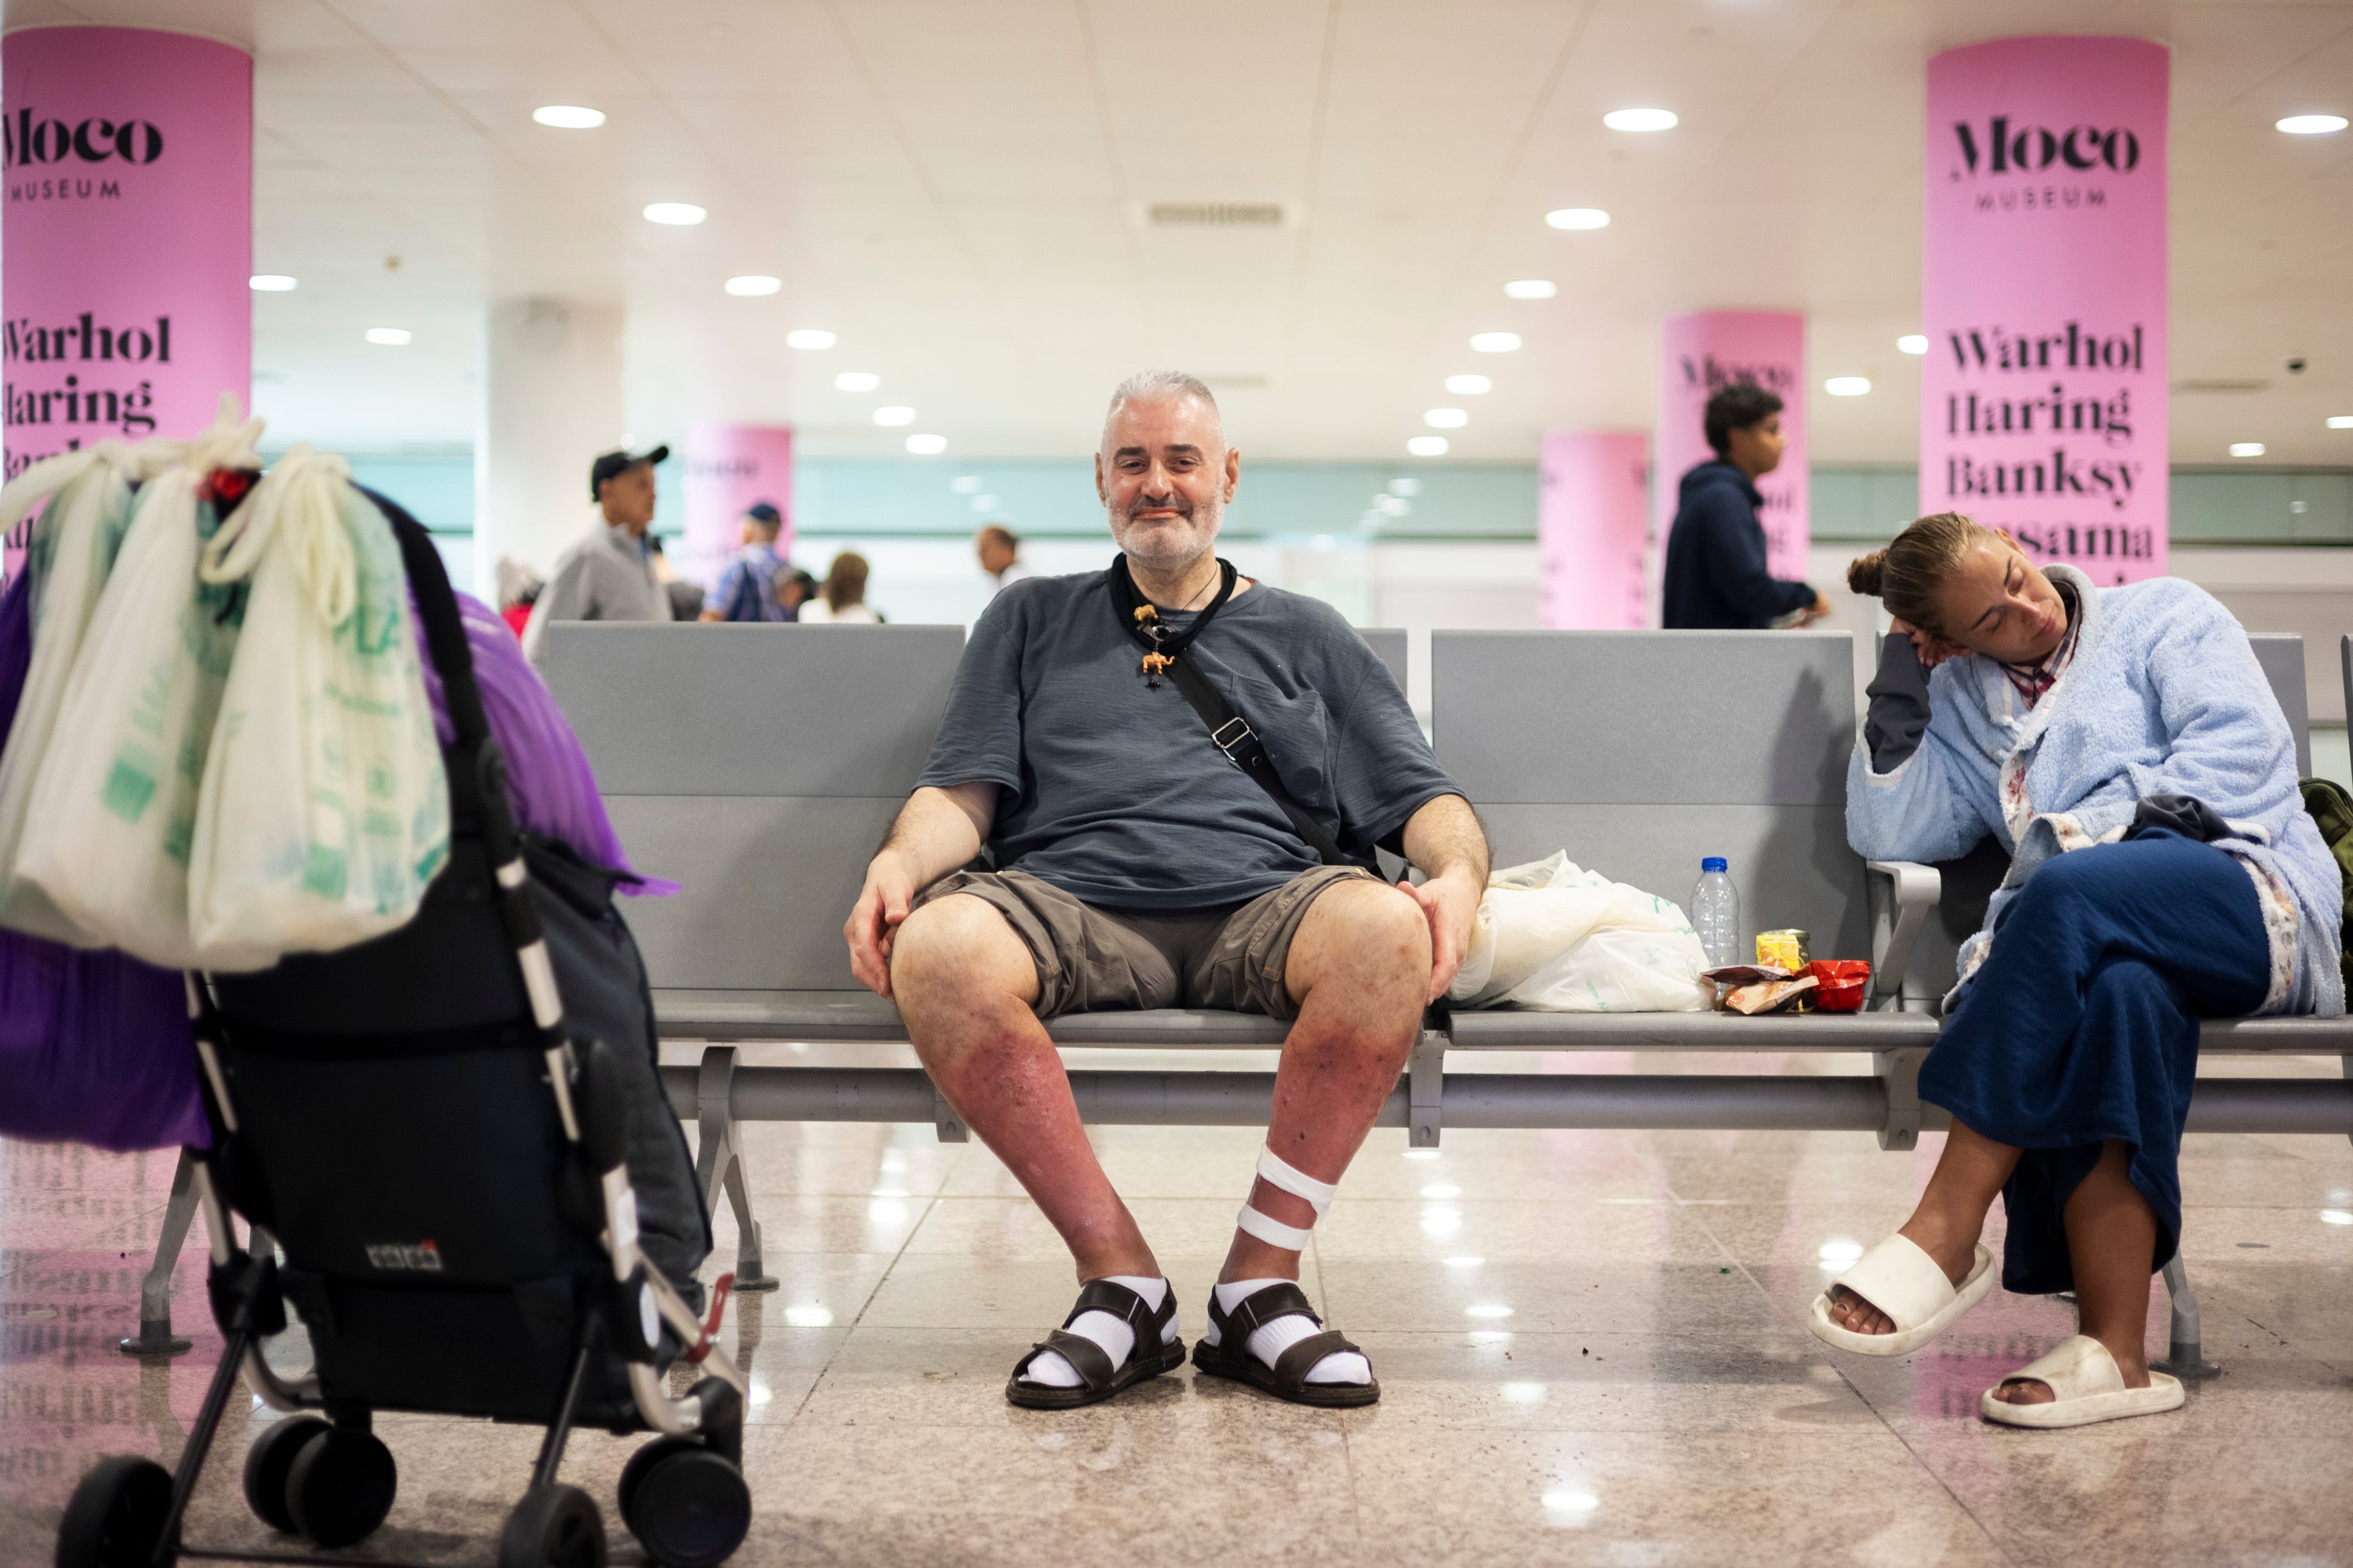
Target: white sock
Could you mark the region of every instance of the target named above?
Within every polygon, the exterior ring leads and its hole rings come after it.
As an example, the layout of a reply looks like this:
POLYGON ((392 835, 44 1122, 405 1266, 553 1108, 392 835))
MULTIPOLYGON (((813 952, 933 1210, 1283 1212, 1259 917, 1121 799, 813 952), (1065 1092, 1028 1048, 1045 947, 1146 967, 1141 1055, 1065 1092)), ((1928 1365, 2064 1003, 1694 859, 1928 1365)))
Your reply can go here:
MULTIPOLYGON (((1102 1347, 1115 1369, 1124 1364, 1134 1346, 1134 1330, 1123 1319, 1103 1310, 1089 1310, 1070 1324, 1067 1331, 1090 1340, 1102 1347)), ((1051 1387, 1081 1387, 1083 1381, 1063 1355, 1050 1351, 1039 1354, 1022 1374, 1023 1381, 1051 1387)), ((1170 1286, 1165 1278, 1104 1277, 1135 1292, 1155 1313, 1164 1303, 1170 1286)), ((1162 1335, 1165 1343, 1178 1337, 1177 1318, 1173 1314, 1162 1335)))
MULTIPOLYGON (((1323 1331, 1307 1318, 1293 1315, 1277 1319, 1256 1329, 1246 1344, 1246 1351, 1271 1369, 1285 1349, 1323 1331)), ((1366 1384, 1373 1381, 1367 1358, 1356 1352, 1335 1352, 1321 1359, 1304 1374, 1308 1383, 1366 1384)), ((1269 1286, 1297 1282, 1269 1278, 1217 1284, 1215 1288, 1219 1310, 1231 1313, 1242 1300, 1269 1286)), ((1211 1321, 1202 1337, 1213 1346, 1219 1343, 1217 1325, 1211 1321)))

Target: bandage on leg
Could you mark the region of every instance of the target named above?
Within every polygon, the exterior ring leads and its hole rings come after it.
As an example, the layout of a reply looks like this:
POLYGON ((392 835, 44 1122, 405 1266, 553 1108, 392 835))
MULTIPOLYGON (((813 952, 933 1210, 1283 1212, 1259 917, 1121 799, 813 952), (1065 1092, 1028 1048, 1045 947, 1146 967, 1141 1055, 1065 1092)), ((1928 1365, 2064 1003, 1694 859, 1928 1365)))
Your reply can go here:
MULTIPOLYGON (((1286 1163, 1269 1147, 1262 1150, 1255 1171, 1258 1178, 1308 1203, 1320 1222, 1336 1192, 1336 1184, 1319 1181, 1286 1163)), ((1245 1347, 1249 1353, 1271 1368, 1288 1347, 1319 1331, 1320 1326, 1312 1317, 1281 1317, 1269 1321, 1252 1333, 1245 1347)), ((1236 1218, 1239 1230, 1271 1246, 1294 1252, 1305 1249, 1313 1229, 1294 1226, 1269 1216, 1246 1202, 1236 1218)), ((1309 1383, 1367 1384, 1372 1380, 1369 1363, 1361 1353, 1341 1352, 1324 1357, 1304 1375, 1309 1383)), ((1282 1281, 1257 1279, 1219 1284, 1217 1288, 1220 1306, 1228 1311, 1256 1290, 1282 1281)), ((1218 1331, 1214 1323, 1208 1331, 1209 1342, 1216 1344, 1218 1331)))
MULTIPOLYGON (((1320 1182, 1285 1163, 1269 1148, 1262 1148, 1256 1170, 1257 1178, 1308 1202, 1319 1222, 1336 1192, 1336 1184, 1320 1182)), ((1290 1251, 1304 1250, 1313 1230, 1286 1225, 1255 1208, 1247 1201, 1238 1215, 1237 1228, 1268 1244, 1290 1251)))

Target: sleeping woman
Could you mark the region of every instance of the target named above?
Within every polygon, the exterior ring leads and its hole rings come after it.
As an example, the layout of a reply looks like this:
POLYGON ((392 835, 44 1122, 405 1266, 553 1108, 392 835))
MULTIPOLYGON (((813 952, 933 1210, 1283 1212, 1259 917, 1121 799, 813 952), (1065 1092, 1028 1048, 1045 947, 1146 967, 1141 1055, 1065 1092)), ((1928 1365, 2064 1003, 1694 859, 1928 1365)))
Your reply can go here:
POLYGON ((2174 1256, 2182 1218, 2178 1157, 2196 1069, 2201 1016, 2342 1013, 2340 873, 2300 800, 2292 734, 2239 624, 2198 586, 2169 578, 2103 590, 2072 567, 2037 568, 2007 536, 1949 512, 1923 518, 1849 570, 1852 589, 1882 599, 1894 619, 1848 783, 1848 832, 1856 851, 1875 859, 1948 860, 1993 834, 2013 858, 1984 926, 1963 945, 1946 1026, 1919 1075, 1920 1099, 1951 1111, 1951 1134, 1914 1215, 1821 1294, 1810 1316, 1820 1339, 1860 1354, 1903 1355, 1943 1331, 1992 1287, 1992 1256, 1978 1240, 1998 1192, 2009 1220, 2001 1283, 2016 1293, 2076 1292, 2079 1333, 1983 1394, 1981 1415, 2011 1426, 2065 1426, 2178 1408, 2181 1384, 2147 1366, 2144 1346, 2150 1276, 2174 1256))

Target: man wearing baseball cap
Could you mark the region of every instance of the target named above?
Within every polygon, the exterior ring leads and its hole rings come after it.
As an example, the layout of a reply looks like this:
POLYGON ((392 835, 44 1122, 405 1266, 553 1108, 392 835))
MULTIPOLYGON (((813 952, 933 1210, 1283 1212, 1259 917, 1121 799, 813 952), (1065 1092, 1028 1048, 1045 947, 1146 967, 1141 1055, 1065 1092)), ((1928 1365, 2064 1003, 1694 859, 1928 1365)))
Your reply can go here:
POLYGON ((699 618, 707 622, 783 622, 794 617, 780 601, 777 591, 777 574, 786 564, 776 550, 783 525, 782 513, 775 503, 763 500, 747 508, 739 528, 739 548, 731 554, 715 590, 705 601, 699 618))
POLYGON ((564 553, 534 605, 522 640, 526 657, 543 670, 545 626, 557 620, 670 621, 673 615, 668 593, 654 573, 645 538, 656 510, 655 466, 669 457, 667 445, 639 454, 617 449, 596 457, 590 473, 591 493, 600 510, 600 521, 564 553))

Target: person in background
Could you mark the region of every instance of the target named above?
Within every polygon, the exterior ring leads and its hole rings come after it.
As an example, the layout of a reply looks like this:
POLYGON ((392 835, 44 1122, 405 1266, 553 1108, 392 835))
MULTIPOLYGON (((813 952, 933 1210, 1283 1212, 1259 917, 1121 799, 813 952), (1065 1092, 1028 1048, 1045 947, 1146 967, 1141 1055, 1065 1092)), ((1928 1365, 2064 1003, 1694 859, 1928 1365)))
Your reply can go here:
POLYGON ((820 586, 816 578, 804 569, 789 566, 776 578, 776 596, 787 620, 798 620, 803 607, 818 598, 820 586))
POLYGON ((670 621, 674 618, 670 597, 656 574, 647 536, 656 508, 655 466, 668 458, 668 447, 659 446, 639 455, 618 449, 600 455, 592 463, 590 483, 600 518, 588 533, 565 551, 533 607, 522 637, 525 657, 543 671, 544 628, 556 620, 670 621))
POLYGON ((527 625, 532 609, 545 584, 527 563, 512 556, 501 556, 495 569, 499 612, 519 641, 527 625))
POLYGON ((818 596, 799 605, 797 619, 808 624, 878 624, 883 618, 864 601, 870 568, 866 558, 854 552, 842 552, 835 557, 818 596))
POLYGON ((1950 1325, 1993 1285, 1993 1259, 1979 1237, 1996 1195, 2006 1211, 2000 1284, 2021 1296, 2073 1292, 2076 1333, 1983 1394, 1982 1418, 2021 1426, 2069 1426, 2179 1408, 2183 1386, 2146 1360, 2151 1275, 2176 1256, 2183 1215, 2179 1160, 2205 1017, 2343 1014, 2341 873, 2300 796, 2295 737, 2243 630, 2224 606, 2193 584, 2164 577, 2105 589, 2072 566, 2034 563, 2007 534, 1945 512, 1923 518, 1848 570, 1853 592, 1880 598, 1894 619, 1847 779, 1847 830, 1854 849, 1873 860, 1956 860, 1990 836, 2012 858, 1981 929, 1961 946, 1945 1026, 1918 1072, 1918 1098, 1951 1112, 1949 1135, 1910 1219, 1821 1293, 1809 1317, 1817 1337, 1859 1354, 1907 1355, 1950 1325))
POLYGON ((714 592, 705 600, 699 616, 703 622, 784 622, 793 617, 778 597, 778 578, 786 564, 775 551, 784 520, 776 505, 763 500, 748 509, 740 526, 738 549, 731 554, 714 592))
POLYGON ((1804 626, 1830 613, 1828 602, 1805 583, 1774 579, 1768 573, 1766 537, 1757 516, 1763 499, 1754 481, 1778 467, 1786 442, 1779 422, 1784 404, 1777 395, 1744 380, 1711 395, 1704 410, 1704 432, 1715 458, 1693 468, 1682 477, 1679 507, 1667 542, 1663 583, 1663 626, 1669 629, 1764 629, 1778 623, 1804 626))
POLYGON ((991 522, 981 530, 975 537, 976 554, 982 568, 992 579, 991 597, 1013 583, 1028 577, 1032 574, 1018 559, 1019 542, 1017 536, 1000 523, 991 522))

